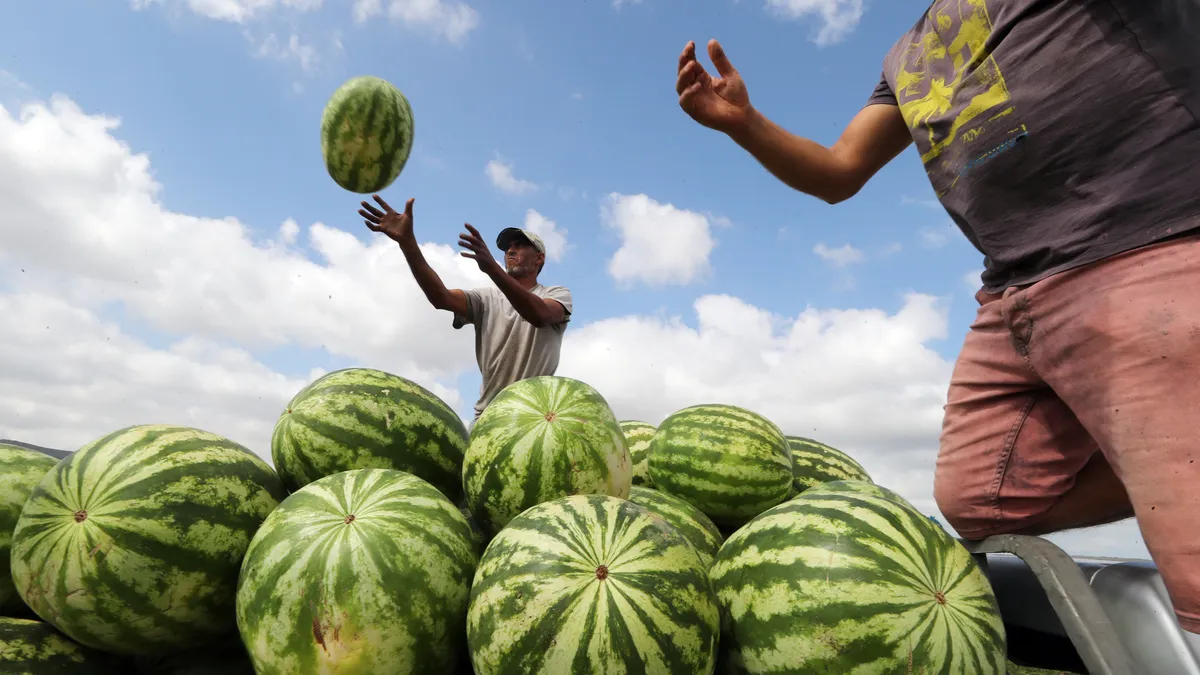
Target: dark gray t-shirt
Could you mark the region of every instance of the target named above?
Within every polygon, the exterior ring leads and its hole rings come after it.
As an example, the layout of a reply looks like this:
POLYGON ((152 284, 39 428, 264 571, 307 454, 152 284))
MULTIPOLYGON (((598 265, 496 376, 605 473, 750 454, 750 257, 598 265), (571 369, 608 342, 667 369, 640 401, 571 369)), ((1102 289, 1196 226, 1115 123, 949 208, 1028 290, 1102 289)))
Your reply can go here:
POLYGON ((569 290, 562 286, 545 286, 538 284, 529 290, 537 296, 556 300, 566 309, 563 321, 557 325, 537 328, 522 317, 500 289, 493 287, 464 290, 468 304, 467 316, 455 316, 453 324, 456 329, 474 323, 476 356, 482 377, 480 397, 474 407, 476 419, 499 391, 514 382, 531 377, 555 374, 558 365, 563 337, 572 311, 572 298, 569 290))
POLYGON ((938 0, 885 57, 882 80, 868 103, 899 105, 935 191, 948 213, 985 258, 984 289, 994 292, 1200 228, 1200 2, 1196 0, 938 0))

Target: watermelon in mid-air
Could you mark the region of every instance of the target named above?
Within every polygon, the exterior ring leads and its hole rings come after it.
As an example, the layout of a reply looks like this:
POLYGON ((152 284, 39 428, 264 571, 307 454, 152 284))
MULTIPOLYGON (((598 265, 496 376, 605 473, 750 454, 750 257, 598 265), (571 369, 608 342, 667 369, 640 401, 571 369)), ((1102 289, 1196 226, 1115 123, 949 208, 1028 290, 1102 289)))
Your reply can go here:
POLYGON ((1001 675, 1005 672, 1006 634, 990 582, 966 548, 910 505, 867 483, 847 481, 827 489, 819 486, 763 513, 733 534, 720 548, 709 574, 722 612, 722 672, 753 673, 961 673, 1001 675))
POLYGON ((372 76, 360 76, 348 80, 335 91, 326 105, 321 122, 321 150, 327 172, 339 186, 349 191, 362 194, 377 192, 392 184, 407 163, 413 145, 414 125, 412 109, 406 97, 388 81, 372 76))
POLYGON ((289 496, 265 521, 248 548, 237 591, 236 614, 239 631, 258 675, 323 675, 335 673, 395 675, 452 674, 465 652, 465 625, 471 581, 478 558, 470 526, 460 510, 435 487, 410 473, 391 469, 362 469, 339 472, 311 483, 289 496))
POLYGON ((632 469, 626 439, 612 410, 599 392, 584 382, 560 376, 541 376, 520 380, 503 389, 484 410, 472 431, 463 466, 463 483, 470 511, 487 536, 494 536, 507 522, 525 510, 543 502, 575 494, 603 494, 627 499, 632 483, 632 469))
POLYGON ((118 654, 150 654, 177 651, 202 645, 234 630, 233 599, 243 555, 261 523, 286 495, 278 476, 266 462, 234 441, 197 429, 165 425, 142 425, 119 430, 94 441, 55 465, 34 488, 13 532, 11 560, 13 580, 23 601, 40 617, 80 644, 118 654))

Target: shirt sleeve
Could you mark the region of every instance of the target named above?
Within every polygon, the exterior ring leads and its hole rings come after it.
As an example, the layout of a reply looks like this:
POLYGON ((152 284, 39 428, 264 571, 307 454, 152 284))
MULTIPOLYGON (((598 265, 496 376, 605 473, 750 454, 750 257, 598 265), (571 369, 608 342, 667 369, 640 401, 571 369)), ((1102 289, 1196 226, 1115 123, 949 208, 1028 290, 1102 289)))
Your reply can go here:
POLYGON ((886 75, 881 73, 880 80, 871 95, 867 101, 867 105, 884 104, 896 106, 898 102, 896 95, 891 86, 886 79, 886 75))
POLYGON ((483 289, 470 289, 464 291, 467 302, 467 311, 466 316, 455 314, 452 325, 456 329, 460 329, 468 324, 473 324, 478 325, 482 320, 486 313, 487 307, 483 289))
POLYGON ((564 316, 563 321, 552 327, 560 331, 564 330, 571 319, 571 315, 573 310, 573 302, 571 292, 566 287, 560 286, 551 286, 546 288, 544 297, 558 301, 564 308, 564 316))

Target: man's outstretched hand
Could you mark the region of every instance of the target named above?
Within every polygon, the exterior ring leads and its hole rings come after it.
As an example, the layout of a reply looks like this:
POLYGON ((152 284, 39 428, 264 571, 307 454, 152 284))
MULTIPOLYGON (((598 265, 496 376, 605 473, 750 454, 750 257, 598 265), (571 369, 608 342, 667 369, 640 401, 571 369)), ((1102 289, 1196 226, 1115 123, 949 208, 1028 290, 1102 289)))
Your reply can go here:
POLYGON ((467 233, 460 234, 459 245, 468 250, 461 252, 462 256, 476 261, 481 271, 488 274, 504 270, 495 259, 479 232, 469 223, 465 223, 467 233))
POLYGON ((379 195, 373 195, 374 200, 382 207, 382 211, 365 201, 360 202, 363 208, 357 212, 364 217, 367 227, 373 231, 383 233, 398 243, 403 244, 415 241, 413 230, 413 217, 412 210, 414 199, 408 198, 403 213, 398 213, 385 201, 379 195))
POLYGON ((732 65, 717 40, 710 40, 708 44, 709 56, 721 77, 715 78, 708 73, 696 58, 694 41, 688 42, 679 57, 676 89, 679 96, 679 106, 691 117, 704 126, 727 133, 737 130, 745 126, 752 111, 746 85, 738 72, 732 65))

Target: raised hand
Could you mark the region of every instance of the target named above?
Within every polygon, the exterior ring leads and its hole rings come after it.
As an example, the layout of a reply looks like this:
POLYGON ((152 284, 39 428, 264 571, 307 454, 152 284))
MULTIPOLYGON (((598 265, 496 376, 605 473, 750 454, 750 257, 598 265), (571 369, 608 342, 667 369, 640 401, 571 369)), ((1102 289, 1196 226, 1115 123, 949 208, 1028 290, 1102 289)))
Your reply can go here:
POLYGON ((680 106, 688 115, 704 126, 727 133, 736 130, 745 124, 752 110, 746 86, 739 73, 732 65, 716 39, 708 42, 708 53, 720 76, 716 79, 708 73, 696 58, 694 41, 689 41, 680 55, 676 87, 680 106))
POLYGON ((469 223, 464 223, 468 233, 460 234, 459 245, 468 250, 461 252, 462 256, 476 261, 480 270, 486 273, 503 270, 492 254, 479 232, 469 223))
POLYGON ((363 208, 357 212, 364 217, 367 227, 373 231, 383 233, 393 240, 402 244, 414 241, 412 208, 414 201, 413 197, 408 199, 403 213, 398 213, 385 201, 379 195, 373 195, 374 200, 382 207, 382 211, 365 201, 360 202, 363 208))

